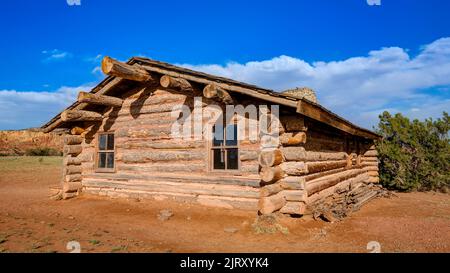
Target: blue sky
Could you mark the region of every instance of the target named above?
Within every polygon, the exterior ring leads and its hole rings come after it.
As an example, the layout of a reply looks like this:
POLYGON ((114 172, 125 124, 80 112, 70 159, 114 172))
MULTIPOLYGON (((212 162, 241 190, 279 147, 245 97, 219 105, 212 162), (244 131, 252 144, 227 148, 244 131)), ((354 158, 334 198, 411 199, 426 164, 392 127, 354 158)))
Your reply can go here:
POLYGON ((399 111, 413 118, 436 117, 450 107, 450 1, 381 0, 381 6, 369 6, 365 0, 273 1, 147 1, 81 0, 81 6, 69 6, 65 0, 16 0, 2 2, 0 13, 0 59, 3 63, 0 67, 0 129, 16 129, 40 126, 72 102, 77 92, 91 88, 104 77, 98 69, 102 57, 106 55, 122 60, 139 55, 241 80, 279 91, 296 86, 309 86, 316 90, 320 103, 357 124, 370 128, 377 123, 377 116, 382 110, 399 111))

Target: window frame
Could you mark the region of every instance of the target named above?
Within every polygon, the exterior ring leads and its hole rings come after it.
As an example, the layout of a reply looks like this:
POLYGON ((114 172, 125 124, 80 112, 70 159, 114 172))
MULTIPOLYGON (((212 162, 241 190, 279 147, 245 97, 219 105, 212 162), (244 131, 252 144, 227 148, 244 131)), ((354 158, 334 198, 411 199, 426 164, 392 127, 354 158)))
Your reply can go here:
MULTIPOLYGON (((96 141, 95 165, 95 172, 102 173, 115 173, 116 171, 116 143, 115 132, 113 131, 110 131, 106 132, 100 132, 97 134, 96 141), (113 153, 113 158, 114 160, 113 165, 114 163, 113 168, 99 168, 99 165, 100 153, 113 153), (100 150, 100 136, 103 135, 113 135, 114 139, 114 145, 113 150, 100 150)), ((108 143, 106 143, 106 146, 108 146, 108 143)))
POLYGON ((239 135, 238 123, 234 122, 231 122, 225 125, 224 126, 223 135, 223 140, 222 145, 218 146, 214 146, 213 143, 214 139, 214 135, 213 131, 214 125, 210 127, 211 129, 210 133, 212 134, 211 139, 207 142, 209 143, 208 148, 209 152, 208 153, 209 160, 208 168, 209 172, 213 172, 222 173, 226 172, 229 173, 231 172, 235 174, 241 172, 240 148, 240 143, 238 133, 239 135), (225 169, 214 169, 214 150, 219 150, 224 148, 225 152, 225 169), (226 145, 226 128, 230 125, 236 125, 236 129, 237 143, 236 145, 226 145), (227 149, 237 149, 237 169, 227 169, 228 162, 227 157, 228 152, 227 149))

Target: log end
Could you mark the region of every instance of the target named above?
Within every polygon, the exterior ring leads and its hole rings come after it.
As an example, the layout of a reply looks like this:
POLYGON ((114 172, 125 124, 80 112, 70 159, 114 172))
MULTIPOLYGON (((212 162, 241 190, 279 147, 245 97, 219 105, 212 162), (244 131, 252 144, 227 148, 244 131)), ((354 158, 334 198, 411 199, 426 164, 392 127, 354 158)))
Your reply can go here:
POLYGON ((160 85, 165 88, 168 88, 170 85, 171 80, 170 76, 166 75, 165 75, 161 77, 160 80, 160 85))
POLYGON ((103 73, 109 75, 111 72, 113 68, 114 62, 114 60, 108 56, 105 56, 102 61, 101 68, 103 73))

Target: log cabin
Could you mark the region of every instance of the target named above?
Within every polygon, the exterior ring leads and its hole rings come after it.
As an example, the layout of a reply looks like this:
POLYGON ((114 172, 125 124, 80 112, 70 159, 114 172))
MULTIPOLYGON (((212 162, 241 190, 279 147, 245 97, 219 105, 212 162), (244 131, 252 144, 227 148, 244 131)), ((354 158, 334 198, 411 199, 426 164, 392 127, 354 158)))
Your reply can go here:
POLYGON ((251 210, 261 214, 282 213, 297 216, 313 213, 318 209, 359 191, 354 206, 358 207, 376 194, 363 188, 369 189, 379 181, 377 155, 373 142, 381 137, 373 132, 355 125, 321 106, 318 102, 313 91, 307 88, 300 88, 283 92, 277 92, 241 82, 196 71, 141 57, 134 57, 125 63, 106 57, 102 60, 102 71, 108 76, 89 92, 80 92, 77 101, 42 127, 45 132, 65 128, 62 187, 63 199, 72 198, 82 193, 124 198, 163 200, 172 199, 182 202, 190 202, 233 209, 251 210), (182 126, 193 123, 200 124, 200 134, 189 138, 174 134, 174 125, 182 126), (203 113, 209 107, 226 111, 230 105, 245 111, 237 111, 230 115, 220 115, 207 119, 203 113), (241 127, 250 130, 249 134, 238 138, 241 127), (254 106, 260 108, 256 116, 246 111, 254 106), (259 126, 257 135, 250 127, 250 122, 259 126), (262 122, 263 116, 270 114, 269 122, 262 122), (200 115, 193 115, 196 110, 200 115), (224 123, 219 126, 218 120, 224 123))

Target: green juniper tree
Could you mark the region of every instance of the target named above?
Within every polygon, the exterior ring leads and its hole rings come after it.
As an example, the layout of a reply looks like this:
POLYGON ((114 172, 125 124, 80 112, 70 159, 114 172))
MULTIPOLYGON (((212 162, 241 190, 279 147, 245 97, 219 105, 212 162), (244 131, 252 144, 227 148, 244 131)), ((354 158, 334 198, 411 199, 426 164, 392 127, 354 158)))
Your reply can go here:
POLYGON ((380 119, 377 132, 384 137, 376 144, 379 156, 380 164, 380 179, 382 184, 387 188, 404 191, 408 191, 417 190, 421 191, 430 190, 448 190, 450 186, 450 144, 449 139, 450 119, 448 113, 444 112, 443 117, 433 121, 431 118, 424 121, 420 121, 416 119, 412 121, 398 113, 393 116, 388 112, 384 111, 379 117, 380 119))

